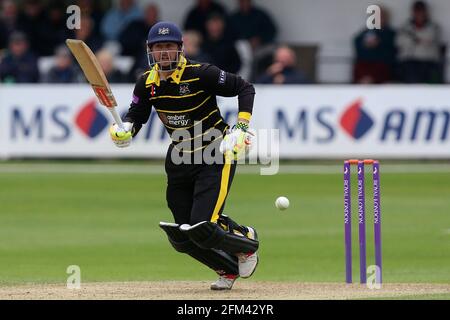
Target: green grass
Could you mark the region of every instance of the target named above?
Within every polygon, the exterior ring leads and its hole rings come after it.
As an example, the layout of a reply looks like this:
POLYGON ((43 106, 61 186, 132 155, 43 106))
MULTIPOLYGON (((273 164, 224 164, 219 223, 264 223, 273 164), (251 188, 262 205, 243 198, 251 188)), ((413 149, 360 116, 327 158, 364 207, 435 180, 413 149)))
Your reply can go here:
MULTIPOLYGON (((158 221, 172 221, 171 213, 166 206, 165 194, 166 176, 162 175, 113 174, 0 173, 0 284, 5 285, 32 282, 66 283, 66 268, 70 265, 81 266, 82 281, 185 280, 200 280, 211 279, 211 271, 184 255, 176 253, 168 243, 166 236, 158 226, 158 221)), ((282 174, 274 176, 245 175, 236 174, 225 212, 242 224, 255 225, 261 239, 260 256, 261 262, 253 279, 258 280, 324 282, 343 282, 344 276, 343 215, 342 174, 282 174), (274 207, 274 199, 280 195, 288 196, 292 206, 282 213, 274 207)), ((450 283, 450 173, 412 174, 381 174, 383 258, 383 274, 385 282, 405 282, 450 283)), ((373 237, 370 204, 368 200, 367 213, 368 265, 373 264, 373 237)), ((354 223, 354 279, 358 280, 357 229, 354 223)))

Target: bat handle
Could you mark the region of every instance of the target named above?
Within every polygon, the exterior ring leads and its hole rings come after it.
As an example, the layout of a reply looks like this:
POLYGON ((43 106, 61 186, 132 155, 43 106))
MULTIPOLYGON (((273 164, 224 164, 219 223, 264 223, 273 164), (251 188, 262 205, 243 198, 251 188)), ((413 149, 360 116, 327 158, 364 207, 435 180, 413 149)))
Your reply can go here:
POLYGON ((124 128, 122 120, 119 115, 115 107, 109 107, 108 109, 112 115, 117 125, 123 130, 124 130, 124 128))

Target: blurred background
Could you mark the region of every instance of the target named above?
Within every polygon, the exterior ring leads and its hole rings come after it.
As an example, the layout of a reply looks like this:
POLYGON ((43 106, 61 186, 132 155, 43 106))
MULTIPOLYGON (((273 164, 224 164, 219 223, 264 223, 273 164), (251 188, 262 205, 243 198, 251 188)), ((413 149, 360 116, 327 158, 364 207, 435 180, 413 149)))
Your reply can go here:
POLYGON ((414 1, 410 0, 390 1, 343 0, 331 2, 324 0, 283 0, 279 4, 268 0, 235 0, 229 1, 191 0, 187 1, 101 0, 58 1, 46 0, 2 0, 0 10, 0 56, 3 60, 0 76, 2 83, 70 83, 81 81, 74 72, 67 71, 72 67, 69 59, 64 60, 65 53, 60 47, 68 37, 82 39, 95 51, 106 49, 109 54, 103 54, 107 70, 111 82, 134 82, 137 74, 147 67, 143 47, 148 29, 158 20, 169 20, 178 24, 185 32, 185 48, 187 55, 195 59, 209 61, 231 72, 238 72, 246 79, 260 83, 445 83, 450 71, 447 65, 447 45, 450 35, 450 23, 445 15, 450 9, 450 3, 444 0, 414 1), (382 30, 370 30, 366 29, 367 7, 374 3, 382 8, 382 30), (80 30, 67 30, 66 25, 66 7, 72 4, 79 5, 82 15, 80 30), (27 53, 22 63, 27 63, 28 68, 19 75, 13 66, 9 66, 12 58, 22 54, 22 50, 27 53), (284 78, 278 77, 280 66, 269 68, 276 61, 283 67, 295 69, 284 72, 284 78))

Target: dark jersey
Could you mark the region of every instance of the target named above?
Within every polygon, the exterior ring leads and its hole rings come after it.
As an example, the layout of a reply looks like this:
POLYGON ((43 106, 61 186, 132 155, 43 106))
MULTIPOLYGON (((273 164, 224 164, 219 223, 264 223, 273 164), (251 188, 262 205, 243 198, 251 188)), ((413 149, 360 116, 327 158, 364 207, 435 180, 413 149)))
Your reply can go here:
POLYGON ((190 61, 182 57, 177 68, 166 81, 160 80, 156 67, 143 74, 136 83, 130 108, 124 120, 133 123, 134 135, 136 135, 140 129, 148 120, 153 106, 172 139, 175 146, 184 141, 182 151, 187 152, 205 148, 209 143, 221 139, 225 130, 230 127, 224 120, 217 105, 216 95, 228 97, 238 96, 239 112, 248 115, 252 113, 255 90, 253 86, 238 76, 221 70, 214 65, 190 61), (186 143, 190 145, 186 149, 186 143))

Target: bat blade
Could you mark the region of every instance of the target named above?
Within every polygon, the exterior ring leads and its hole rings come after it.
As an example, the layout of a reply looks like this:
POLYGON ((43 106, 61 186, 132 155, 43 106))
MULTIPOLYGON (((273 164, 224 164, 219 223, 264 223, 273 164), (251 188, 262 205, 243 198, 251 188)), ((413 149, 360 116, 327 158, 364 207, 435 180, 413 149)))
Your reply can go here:
POLYGON ((81 40, 71 39, 67 39, 66 43, 72 53, 80 66, 87 80, 92 87, 100 103, 108 108, 117 123, 120 127, 123 127, 122 122, 115 108, 117 104, 106 77, 96 57, 89 47, 81 40))

